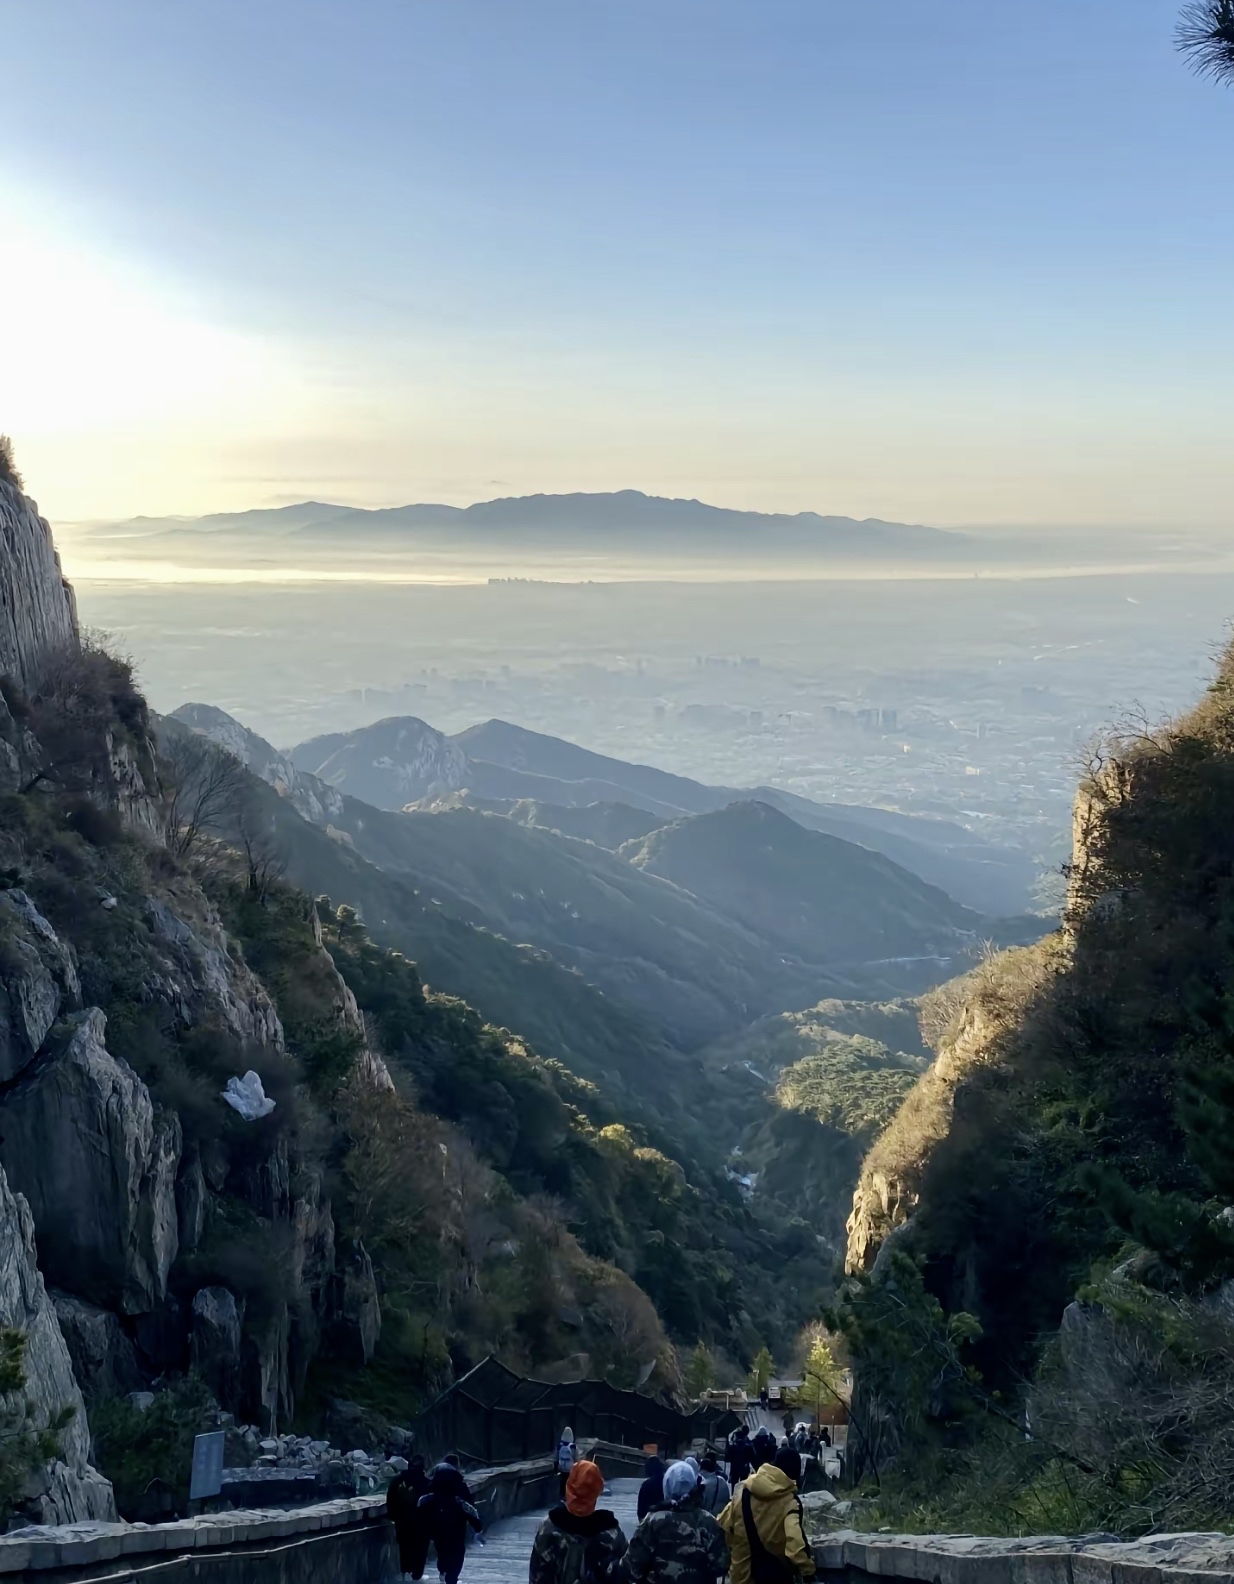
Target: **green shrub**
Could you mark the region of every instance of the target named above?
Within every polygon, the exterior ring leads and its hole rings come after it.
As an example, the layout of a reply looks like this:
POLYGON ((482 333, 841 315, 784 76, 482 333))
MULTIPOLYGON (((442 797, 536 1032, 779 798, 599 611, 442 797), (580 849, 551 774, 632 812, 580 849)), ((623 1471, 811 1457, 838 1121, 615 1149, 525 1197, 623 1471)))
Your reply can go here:
POLYGON ((93 1455, 97 1467, 112 1482, 120 1515, 133 1522, 164 1515, 167 1504, 179 1515, 187 1508, 194 1436, 212 1427, 212 1402, 203 1383, 191 1377, 156 1392, 153 1403, 143 1411, 127 1398, 105 1399, 92 1409, 93 1455))

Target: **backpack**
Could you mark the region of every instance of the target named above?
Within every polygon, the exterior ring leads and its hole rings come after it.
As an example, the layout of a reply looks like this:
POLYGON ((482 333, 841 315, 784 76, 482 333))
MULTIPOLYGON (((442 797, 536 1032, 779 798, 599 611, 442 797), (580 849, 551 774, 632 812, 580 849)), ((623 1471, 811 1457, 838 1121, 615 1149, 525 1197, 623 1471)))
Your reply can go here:
POLYGON ((776 1555, 768 1550, 757 1530, 752 1511, 751 1497, 747 1488, 742 1491, 742 1512, 745 1530, 750 1553, 750 1573, 752 1584, 796 1584, 796 1570, 783 1558, 776 1555))
POLYGON ((600 1536, 585 1538, 578 1536, 568 1536, 569 1544, 563 1568, 559 1577, 559 1584, 614 1584, 618 1573, 617 1560, 600 1542, 600 1536))

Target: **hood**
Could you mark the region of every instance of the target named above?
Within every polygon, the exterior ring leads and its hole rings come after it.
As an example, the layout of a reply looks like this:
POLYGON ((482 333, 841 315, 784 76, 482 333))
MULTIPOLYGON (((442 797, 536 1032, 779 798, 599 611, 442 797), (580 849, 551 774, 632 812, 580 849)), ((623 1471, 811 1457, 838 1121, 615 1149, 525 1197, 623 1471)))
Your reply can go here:
POLYGON ((443 1463, 436 1466, 432 1473, 429 1487, 433 1495, 439 1497, 450 1497, 461 1496, 465 1486, 465 1482, 462 1473, 451 1465, 443 1463))
POLYGON ((648 1456, 645 1461, 644 1474, 645 1479, 654 1479, 662 1481, 666 1466, 658 1456, 648 1456))
POLYGON ((765 1464, 753 1473, 744 1486, 756 1500, 767 1500, 795 1493, 796 1486, 786 1473, 773 1464, 765 1464))
POLYGON ((587 1539, 619 1525, 613 1512, 599 1509, 583 1516, 573 1514, 562 1504, 550 1510, 548 1518, 554 1527, 566 1534, 587 1539))

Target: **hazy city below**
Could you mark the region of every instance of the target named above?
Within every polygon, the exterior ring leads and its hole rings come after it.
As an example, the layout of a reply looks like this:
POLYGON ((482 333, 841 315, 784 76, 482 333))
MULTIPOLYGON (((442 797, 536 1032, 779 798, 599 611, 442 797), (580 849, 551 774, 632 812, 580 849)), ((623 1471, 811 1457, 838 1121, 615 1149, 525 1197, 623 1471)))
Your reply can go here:
POLYGON ((819 799, 861 803, 959 820, 991 839, 1024 847, 1049 871, 1065 858, 1070 802, 1084 746, 1102 729, 1141 715, 1152 720, 1195 699, 1234 608, 1234 572, 1157 571, 1064 577, 891 576, 774 583, 493 583, 438 586, 380 582, 172 583, 78 579, 82 621, 110 632, 133 655, 154 707, 167 711, 190 698, 215 703, 281 746, 390 715, 414 715, 449 733, 495 716, 611 754, 727 785, 771 784, 819 799))

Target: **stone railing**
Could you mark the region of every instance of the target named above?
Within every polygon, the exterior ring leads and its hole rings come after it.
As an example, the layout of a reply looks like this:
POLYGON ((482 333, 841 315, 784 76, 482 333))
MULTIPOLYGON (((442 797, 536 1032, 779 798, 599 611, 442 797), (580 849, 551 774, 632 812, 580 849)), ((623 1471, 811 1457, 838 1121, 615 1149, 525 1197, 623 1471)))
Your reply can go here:
POLYGON ((927 1535, 889 1535, 836 1531, 811 1541, 820 1576, 834 1584, 855 1584, 872 1577, 920 1581, 924 1584, 1219 1584, 1234 1580, 1234 1535, 1198 1533, 1164 1535, 1124 1542, 1079 1537, 1037 1536, 1016 1539, 927 1535))
MULTIPOLYGON (((0 1579, 6 1584, 35 1579, 44 1584, 214 1584, 372 1584, 397 1575, 397 1560, 383 1495, 335 1500, 292 1510, 232 1510, 161 1524, 88 1523, 21 1530, 0 1537, 0 1579)), ((467 1477, 486 1525, 505 1517, 549 1506, 556 1500, 557 1482, 553 1459, 548 1456, 495 1469, 468 1471, 467 1477)), ((583 1443, 582 1450, 599 1460, 606 1473, 614 1477, 642 1472, 642 1451, 606 1443, 583 1443)))

